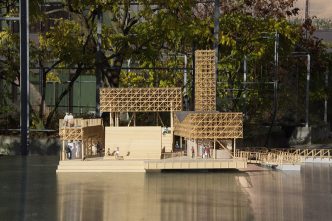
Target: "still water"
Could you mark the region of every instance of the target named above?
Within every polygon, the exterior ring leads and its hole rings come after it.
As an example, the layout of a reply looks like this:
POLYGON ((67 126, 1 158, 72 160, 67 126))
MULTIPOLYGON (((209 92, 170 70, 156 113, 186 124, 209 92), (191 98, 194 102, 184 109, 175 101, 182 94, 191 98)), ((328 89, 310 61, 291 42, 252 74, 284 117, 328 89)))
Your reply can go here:
POLYGON ((223 171, 210 173, 202 172, 142 173, 102 173, 94 174, 86 173, 56 174, 55 171, 58 161, 57 157, 0 157, 0 221, 25 220, 50 221, 54 220, 65 221, 88 220, 95 221, 118 220, 125 221, 129 220, 170 221, 181 220, 185 221, 218 220, 244 221, 257 220, 295 220, 320 220, 324 221, 332 220, 332 165, 326 164, 307 164, 302 166, 301 171, 293 171, 253 170, 249 172, 223 171))

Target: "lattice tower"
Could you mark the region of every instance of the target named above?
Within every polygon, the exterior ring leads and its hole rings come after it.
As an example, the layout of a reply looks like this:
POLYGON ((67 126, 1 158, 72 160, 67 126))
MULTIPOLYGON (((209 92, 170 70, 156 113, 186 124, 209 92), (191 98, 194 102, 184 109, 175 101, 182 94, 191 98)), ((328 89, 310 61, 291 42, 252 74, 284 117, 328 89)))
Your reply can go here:
POLYGON ((215 52, 212 50, 199 50, 195 52, 195 111, 216 111, 216 90, 215 67, 215 52))
POLYGON ((182 101, 181 88, 104 88, 100 90, 100 110, 103 112, 159 112, 178 111, 182 111, 182 101))

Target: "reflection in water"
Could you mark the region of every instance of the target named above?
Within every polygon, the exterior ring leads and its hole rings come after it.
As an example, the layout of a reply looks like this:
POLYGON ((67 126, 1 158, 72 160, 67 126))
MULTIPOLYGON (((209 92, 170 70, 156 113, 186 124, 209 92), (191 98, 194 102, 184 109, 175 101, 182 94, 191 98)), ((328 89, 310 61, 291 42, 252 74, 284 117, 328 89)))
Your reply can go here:
POLYGON ((0 157, 0 220, 20 220, 33 221, 48 220, 71 221, 96 220, 101 221, 112 220, 150 220, 154 221, 179 220, 263 220, 297 220, 330 220, 332 216, 332 165, 324 164, 307 164, 301 167, 301 171, 263 171, 241 172, 189 173, 185 172, 163 173, 101 173, 93 174, 89 173, 55 174, 57 159, 46 157, 28 157, 26 161, 19 157, 0 157))
POLYGON ((301 179, 300 184, 303 188, 303 193, 302 199, 304 203, 304 208, 305 220, 332 220, 332 164, 329 165, 325 164, 306 164, 305 169, 301 171, 301 179))
POLYGON ((119 174, 58 174, 58 212, 61 216, 60 220, 170 220, 220 220, 221 217, 227 220, 248 220, 250 210, 247 206, 248 202, 247 198, 236 181, 234 173, 176 173, 126 174, 123 173, 119 174))
POLYGON ((267 220, 271 221, 278 220, 294 220, 298 221, 303 220, 303 212, 302 189, 300 177, 301 176, 299 171, 289 171, 285 172, 279 171, 260 171, 258 172, 248 172, 249 176, 247 180, 239 179, 240 182, 249 195, 254 216, 254 220, 267 220))
POLYGON ((247 208, 248 200, 247 196, 243 193, 235 178, 236 173, 223 172, 225 173, 178 173, 156 174, 148 174, 146 177, 146 195, 152 210, 159 211, 158 220, 220 220, 221 217, 225 220, 246 220, 250 215, 250 208, 247 208))
POLYGON ((124 216, 127 216, 130 220, 134 220, 141 215, 144 197, 143 189, 144 185, 144 173, 123 174, 111 173, 100 173, 94 174, 90 173, 84 174, 86 173, 77 174, 79 173, 65 174, 57 174, 58 194, 58 208, 59 220, 63 221, 68 220, 126 220, 124 216))
POLYGON ((249 195, 254 216, 254 220, 281 220, 285 221, 322 220, 322 221, 331 220, 332 214, 332 165, 326 164, 312 164, 308 163, 301 167, 301 172, 297 171, 270 171, 248 172, 249 177, 247 179, 239 178, 240 183, 249 195))
POLYGON ((88 220, 96 217, 100 220, 212 220, 315 220, 329 220, 332 215, 331 166, 322 164, 306 164, 300 171, 273 171, 269 170, 243 173, 239 172, 203 173, 161 173, 137 174, 58 174, 58 185, 65 189, 79 187, 76 191, 64 190, 70 194, 57 193, 61 200, 59 206, 62 216, 62 220, 79 217, 77 220, 88 220), (75 210, 63 208, 67 204, 77 200, 80 204, 75 210))

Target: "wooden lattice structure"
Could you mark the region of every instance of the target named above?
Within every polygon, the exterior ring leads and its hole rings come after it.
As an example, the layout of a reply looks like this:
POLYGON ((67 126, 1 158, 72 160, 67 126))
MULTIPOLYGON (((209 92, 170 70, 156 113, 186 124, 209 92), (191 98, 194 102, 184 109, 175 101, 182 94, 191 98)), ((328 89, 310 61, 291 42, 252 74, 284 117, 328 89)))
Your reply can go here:
MULTIPOLYGON (((86 157, 91 155, 92 151, 92 145, 99 143, 101 147, 104 147, 104 136, 105 138, 104 128, 102 123, 102 119, 83 119, 79 118, 74 120, 74 126, 68 127, 70 126, 64 126, 64 120, 62 119, 59 120, 59 134, 60 138, 63 142, 62 152, 64 153, 65 142, 74 141, 80 141, 82 144, 82 158, 86 157)), ((64 159, 64 156, 61 157, 64 159)))
POLYGON ((95 131, 99 131, 99 128, 103 128, 102 121, 101 119, 88 119, 76 118, 78 119, 74 119, 74 126, 70 127, 68 126, 64 126, 64 120, 62 119, 59 120, 59 135, 61 140, 83 140, 83 138, 88 136, 95 131))
POLYGON ((202 113, 192 112, 183 112, 182 116, 178 115, 175 115, 174 120, 174 135, 175 135, 190 139, 230 139, 243 138, 243 117, 242 113, 223 113, 215 112, 211 113, 207 112, 202 113))
POLYGON ((125 112, 157 112, 182 111, 182 99, 181 88, 104 88, 100 90, 100 110, 103 112, 118 112, 116 113, 125 112))
POLYGON ((215 76, 216 71, 215 66, 215 52, 212 50, 199 50, 195 52, 195 111, 216 111, 216 81, 215 76))

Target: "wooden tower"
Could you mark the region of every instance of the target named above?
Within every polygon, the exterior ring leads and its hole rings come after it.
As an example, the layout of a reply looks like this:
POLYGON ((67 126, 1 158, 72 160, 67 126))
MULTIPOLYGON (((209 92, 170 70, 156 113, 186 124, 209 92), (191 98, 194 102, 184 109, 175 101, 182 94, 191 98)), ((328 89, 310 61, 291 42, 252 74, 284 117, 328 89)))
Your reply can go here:
POLYGON ((199 50, 195 52, 195 111, 216 111, 216 93, 215 64, 215 52, 212 50, 199 50))

